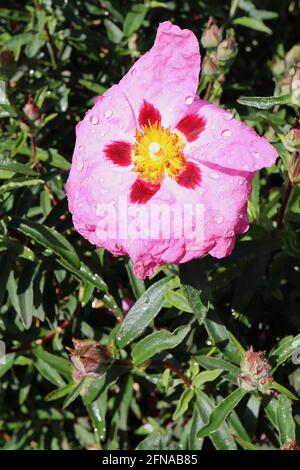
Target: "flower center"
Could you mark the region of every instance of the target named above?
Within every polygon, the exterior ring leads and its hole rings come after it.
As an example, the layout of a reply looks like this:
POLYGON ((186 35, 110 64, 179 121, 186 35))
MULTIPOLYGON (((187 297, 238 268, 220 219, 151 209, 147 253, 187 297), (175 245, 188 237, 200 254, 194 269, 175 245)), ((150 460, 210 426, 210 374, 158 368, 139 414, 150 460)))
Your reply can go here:
POLYGON ((156 122, 153 124, 142 126, 141 130, 136 130, 135 137, 136 141, 133 145, 132 150, 132 158, 134 166, 134 171, 138 172, 140 177, 152 184, 159 184, 166 173, 175 180, 185 167, 185 159, 183 153, 185 143, 185 139, 180 132, 173 132, 168 128, 162 127, 160 123, 156 122))

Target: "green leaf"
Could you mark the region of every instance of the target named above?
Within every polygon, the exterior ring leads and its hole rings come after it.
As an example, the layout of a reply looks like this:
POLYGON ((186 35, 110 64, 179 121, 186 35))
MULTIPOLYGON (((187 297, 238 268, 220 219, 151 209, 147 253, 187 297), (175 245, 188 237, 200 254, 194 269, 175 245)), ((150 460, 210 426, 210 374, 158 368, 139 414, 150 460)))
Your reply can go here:
POLYGON ((231 363, 222 359, 214 357, 201 355, 197 355, 193 357, 200 365, 206 369, 211 370, 218 369, 222 369, 224 377, 234 383, 236 383, 238 374, 240 370, 238 367, 231 363))
POLYGON ((91 91, 95 94, 102 95, 106 90, 106 88, 100 84, 88 80, 82 79, 81 80, 80 78, 79 83, 86 88, 91 91))
POLYGON ((190 331, 190 325, 178 327, 173 333, 166 330, 162 331, 157 331, 147 336, 134 345, 132 349, 132 354, 133 362, 137 365, 142 363, 156 354, 164 350, 174 348, 179 345, 190 331))
POLYGON ((0 169, 4 170, 8 170, 13 172, 16 173, 24 174, 25 175, 36 176, 36 172, 28 166, 22 163, 20 163, 14 160, 0 156, 0 169))
POLYGON ((300 350, 300 334, 296 335, 298 336, 289 336, 282 339, 277 347, 271 351, 270 355, 270 359, 274 360, 276 362, 276 366, 277 366, 283 363, 296 352, 300 350))
POLYGON ((15 357, 15 353, 9 353, 5 355, 5 362, 3 365, 0 361, 0 378, 4 376, 9 369, 14 365, 15 357))
POLYGON ((227 334, 229 338, 236 347, 240 354, 242 359, 245 355, 246 351, 234 335, 227 329, 227 334))
POLYGON ((79 382, 75 388, 73 388, 65 400, 63 404, 63 407, 64 409, 68 407, 73 401, 77 399, 80 394, 88 385, 91 381, 91 379, 86 377, 79 382))
POLYGON ((194 260, 188 263, 182 264, 179 267, 180 278, 184 294, 193 312, 201 323, 204 319, 208 310, 208 303, 207 296, 208 284, 204 260, 194 260))
POLYGON ((160 433, 156 432, 151 434, 151 435, 147 437, 141 442, 139 444, 136 448, 136 450, 165 450, 165 441, 164 436, 160 433))
POLYGON ((239 365, 241 359, 239 351, 234 343, 230 340, 228 335, 227 330, 222 321, 215 311, 211 310, 204 321, 204 325, 206 329, 208 334, 217 348, 223 353, 226 358, 239 365))
POLYGON ((100 440, 104 439, 105 435, 105 431, 106 429, 104 416, 103 409, 103 401, 101 396, 100 398, 89 405, 87 405, 87 409, 91 418, 94 430, 97 434, 99 439, 100 440))
POLYGON ((289 443, 289 441, 295 441, 296 438, 295 433, 295 428, 296 428, 292 413, 292 408, 290 399, 285 396, 286 395, 281 394, 279 398, 278 408, 277 413, 277 423, 279 431, 280 437, 281 447, 285 444, 289 443))
POLYGON ((72 382, 51 392, 45 396, 44 400, 47 401, 51 401, 56 400, 63 397, 71 392, 76 388, 76 383, 74 382, 72 382))
POLYGON ((39 357, 38 359, 34 364, 37 369, 42 376, 51 383, 56 386, 61 387, 66 385, 65 382, 57 371, 51 366, 41 359, 39 357))
POLYGON ((210 416, 208 423, 198 432, 198 437, 204 437, 210 434, 218 429, 222 424, 230 413, 247 393, 245 390, 238 388, 228 396, 219 403, 210 416))
POLYGON ((178 291, 168 290, 166 293, 166 300, 173 306, 179 310, 190 313, 193 313, 193 309, 190 306, 187 300, 186 296, 179 292, 178 291))
POLYGON ((70 361, 65 358, 50 353, 39 346, 32 349, 33 354, 38 358, 42 359, 43 361, 47 363, 55 369, 61 374, 68 380, 70 380, 72 375, 72 365, 70 361))
POLYGON ((45 182, 41 179, 37 178, 16 177, 15 177, 7 182, 7 183, 2 184, 0 188, 0 195, 4 194, 4 193, 20 189, 21 188, 29 187, 31 186, 35 186, 39 184, 43 184, 45 182))
POLYGON ((240 17, 233 20, 233 23, 242 26, 262 32, 264 32, 268 34, 272 34, 272 30, 264 24, 261 20, 252 17, 248 17, 247 16, 243 17, 240 17))
POLYGON ((131 9, 127 14, 125 18, 123 30, 124 32, 124 36, 127 37, 131 36, 134 32, 138 30, 142 24, 144 20, 148 10, 148 8, 145 4, 139 3, 133 5, 131 9))
MULTIPOLYGON (((214 446, 217 450, 236 450, 237 447, 226 422, 223 422, 218 428, 217 430, 208 435, 214 446)), ((215 405, 212 399, 206 394, 202 391, 198 390, 195 405, 201 418, 200 426, 203 426, 209 419, 213 412, 215 405)))
POLYGON ((123 348, 137 337, 140 336, 148 325, 156 316, 160 311, 163 306, 165 299, 165 294, 168 288, 168 283, 170 278, 166 277, 152 285, 136 302, 127 314, 120 328, 117 339, 117 345, 121 348, 123 348))
POLYGON ((194 395, 194 390, 190 389, 185 389, 180 398, 178 402, 172 418, 176 421, 177 420, 188 410, 189 404, 192 399, 194 395))
POLYGON ((130 284, 134 295, 136 299, 137 299, 142 296, 145 291, 145 284, 143 280, 137 278, 134 273, 132 261, 130 259, 126 264, 126 268, 130 284))
POLYGON ((242 96, 237 99, 238 103, 247 106, 254 107, 260 109, 268 109, 273 107, 276 105, 290 104, 291 102, 291 94, 288 94, 280 96, 274 97, 276 96, 268 97, 250 97, 242 96))
POLYGON ((193 380, 193 385, 196 389, 197 388, 201 387, 205 383, 213 381, 222 374, 223 370, 221 369, 214 369, 216 370, 204 371, 200 372, 193 380))
POLYGON ((121 29, 111 21, 107 19, 105 19, 104 22, 105 27, 107 31, 107 35, 110 40, 111 41, 116 44, 118 44, 121 40, 123 36, 123 33, 121 29))
POLYGON ((285 395, 292 400, 298 400, 300 399, 285 387, 278 383, 274 381, 273 382, 269 384, 269 388, 272 389, 274 389, 285 395))
POLYGON ((79 258, 77 254, 72 246, 64 236, 52 228, 43 225, 37 222, 31 220, 25 219, 14 218, 11 224, 21 232, 30 237, 45 247, 50 249, 59 257, 66 261, 73 266, 78 269, 80 268, 80 262, 79 258))

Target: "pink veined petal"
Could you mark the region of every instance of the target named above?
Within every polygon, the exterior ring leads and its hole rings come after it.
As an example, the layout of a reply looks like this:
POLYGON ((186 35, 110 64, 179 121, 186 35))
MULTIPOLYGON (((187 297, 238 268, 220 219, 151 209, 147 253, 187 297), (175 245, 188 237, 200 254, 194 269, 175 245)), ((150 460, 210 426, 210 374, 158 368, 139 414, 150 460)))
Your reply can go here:
POLYGON ((150 200, 157 192, 160 188, 160 184, 152 184, 138 177, 132 186, 130 192, 130 202, 133 203, 144 204, 150 200))
POLYGON ((163 126, 175 125, 187 112, 195 96, 198 84, 200 67, 200 56, 197 38, 190 30, 182 29, 168 21, 160 23, 153 47, 137 61, 119 83, 120 87, 133 108, 137 117, 144 99, 150 103, 162 113, 162 122, 163 126))
POLYGON ((198 186, 200 185, 201 180, 201 176, 199 167, 194 163, 192 162, 187 162, 184 169, 179 175, 176 179, 177 183, 180 185, 185 187, 189 189, 194 189, 198 186))
POLYGON ((190 113, 196 113, 205 120, 205 127, 196 140, 186 147, 185 153, 198 161, 209 164, 213 163, 225 168, 248 172, 254 172, 262 168, 272 166, 275 162, 278 156, 274 147, 264 138, 259 136, 254 130, 243 123, 234 119, 231 113, 205 101, 197 98, 191 106, 190 113))
POLYGON ((200 135, 203 131, 205 127, 205 119, 197 114, 193 113, 194 114, 189 114, 182 118, 176 125, 176 129, 183 133, 185 137, 188 142, 192 142, 196 140, 200 135))

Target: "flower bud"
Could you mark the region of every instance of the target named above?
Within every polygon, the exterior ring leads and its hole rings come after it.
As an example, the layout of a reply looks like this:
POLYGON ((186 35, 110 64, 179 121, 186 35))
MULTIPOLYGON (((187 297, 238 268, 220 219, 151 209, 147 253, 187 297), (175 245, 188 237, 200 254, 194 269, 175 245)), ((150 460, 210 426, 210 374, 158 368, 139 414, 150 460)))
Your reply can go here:
POLYGON ((234 37, 228 37, 228 38, 222 41, 219 45, 217 49, 217 59, 218 63, 222 66, 224 66, 231 62, 233 60, 237 53, 237 44, 234 37))
POLYGON ((251 346, 246 352, 244 357, 241 362, 240 367, 241 370, 238 376, 238 383, 239 387, 245 390, 250 391, 256 390, 263 393, 267 393, 268 386, 274 380, 270 373, 271 371, 271 366, 269 362, 266 357, 265 352, 254 352, 251 346))
POLYGON ((299 446, 297 445, 296 441, 290 439, 279 449, 282 450, 300 450, 299 446))
POLYGON ((283 142, 285 146, 288 150, 292 152, 296 151, 300 151, 300 128, 298 127, 294 127, 290 129, 290 130, 283 138, 283 142))
POLYGON ((24 107, 23 108, 24 115, 31 121, 33 121, 33 122, 39 119, 41 114, 39 109, 36 105, 32 97, 30 95, 28 99, 28 100, 24 107))
POLYGON ((292 76, 288 75, 280 80, 278 84, 279 86, 279 88, 280 94, 284 95, 289 93, 291 92, 292 76))
POLYGON ((222 32, 220 28, 216 25, 212 17, 210 17, 207 26, 204 30, 201 37, 201 42, 204 48, 209 49, 213 49, 218 47, 218 46, 222 40, 222 32))
POLYGON ((300 105, 300 62, 299 64, 295 64, 295 73, 293 78, 292 81, 291 90, 292 88, 292 100, 294 104, 299 105, 300 105))
POLYGON ((300 44, 296 44, 298 45, 294 45, 288 52, 285 57, 286 63, 288 67, 292 67, 296 62, 300 61, 300 44))
POLYGON ((203 60, 202 67, 202 73, 207 76, 212 77, 218 76, 217 75, 218 73, 216 59, 215 55, 211 54, 207 55, 207 53, 203 60))
POLYGON ((107 346, 100 344, 93 340, 80 340, 73 338, 72 341, 75 349, 67 347, 66 348, 70 354, 70 358, 75 368, 73 376, 75 382, 79 382, 84 377, 91 377, 95 378, 100 376, 105 370, 110 367, 113 361, 111 352, 107 346))

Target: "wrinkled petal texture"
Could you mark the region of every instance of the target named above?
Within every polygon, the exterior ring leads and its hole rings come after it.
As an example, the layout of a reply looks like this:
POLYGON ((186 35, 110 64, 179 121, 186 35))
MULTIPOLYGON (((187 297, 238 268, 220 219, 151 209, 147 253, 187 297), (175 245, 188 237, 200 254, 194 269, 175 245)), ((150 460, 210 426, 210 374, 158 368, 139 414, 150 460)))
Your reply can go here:
POLYGON ((252 181, 256 171, 273 164, 277 156, 275 149, 265 139, 260 137, 249 127, 233 118, 231 114, 195 96, 199 79, 200 57, 197 39, 191 31, 182 29, 166 21, 159 26, 153 48, 138 60, 121 81, 96 100, 95 105, 76 127, 76 140, 71 169, 66 187, 69 206, 76 230, 92 244, 107 249, 114 255, 129 255, 133 261, 136 275, 141 278, 152 275, 159 266, 166 263, 181 263, 208 254, 220 258, 230 254, 234 246, 236 235, 244 233, 248 229, 247 202, 252 190, 252 181), (165 176, 160 186, 145 194, 134 205, 129 198, 137 183, 137 174, 133 169, 130 150, 135 141, 135 133, 144 119, 141 109, 148 115, 161 118, 162 125, 177 129, 187 137, 184 152, 187 163, 185 172, 175 180, 165 176), (147 239, 137 235, 144 230, 151 205, 166 212, 160 221, 172 220, 169 224, 159 223, 154 236, 147 239), (202 208, 202 237, 197 237, 198 226, 194 215, 183 222, 175 210, 188 206, 196 214, 196 207, 202 208), (112 227, 130 227, 130 235, 114 231, 112 227), (109 237, 104 237, 108 229, 109 237))

